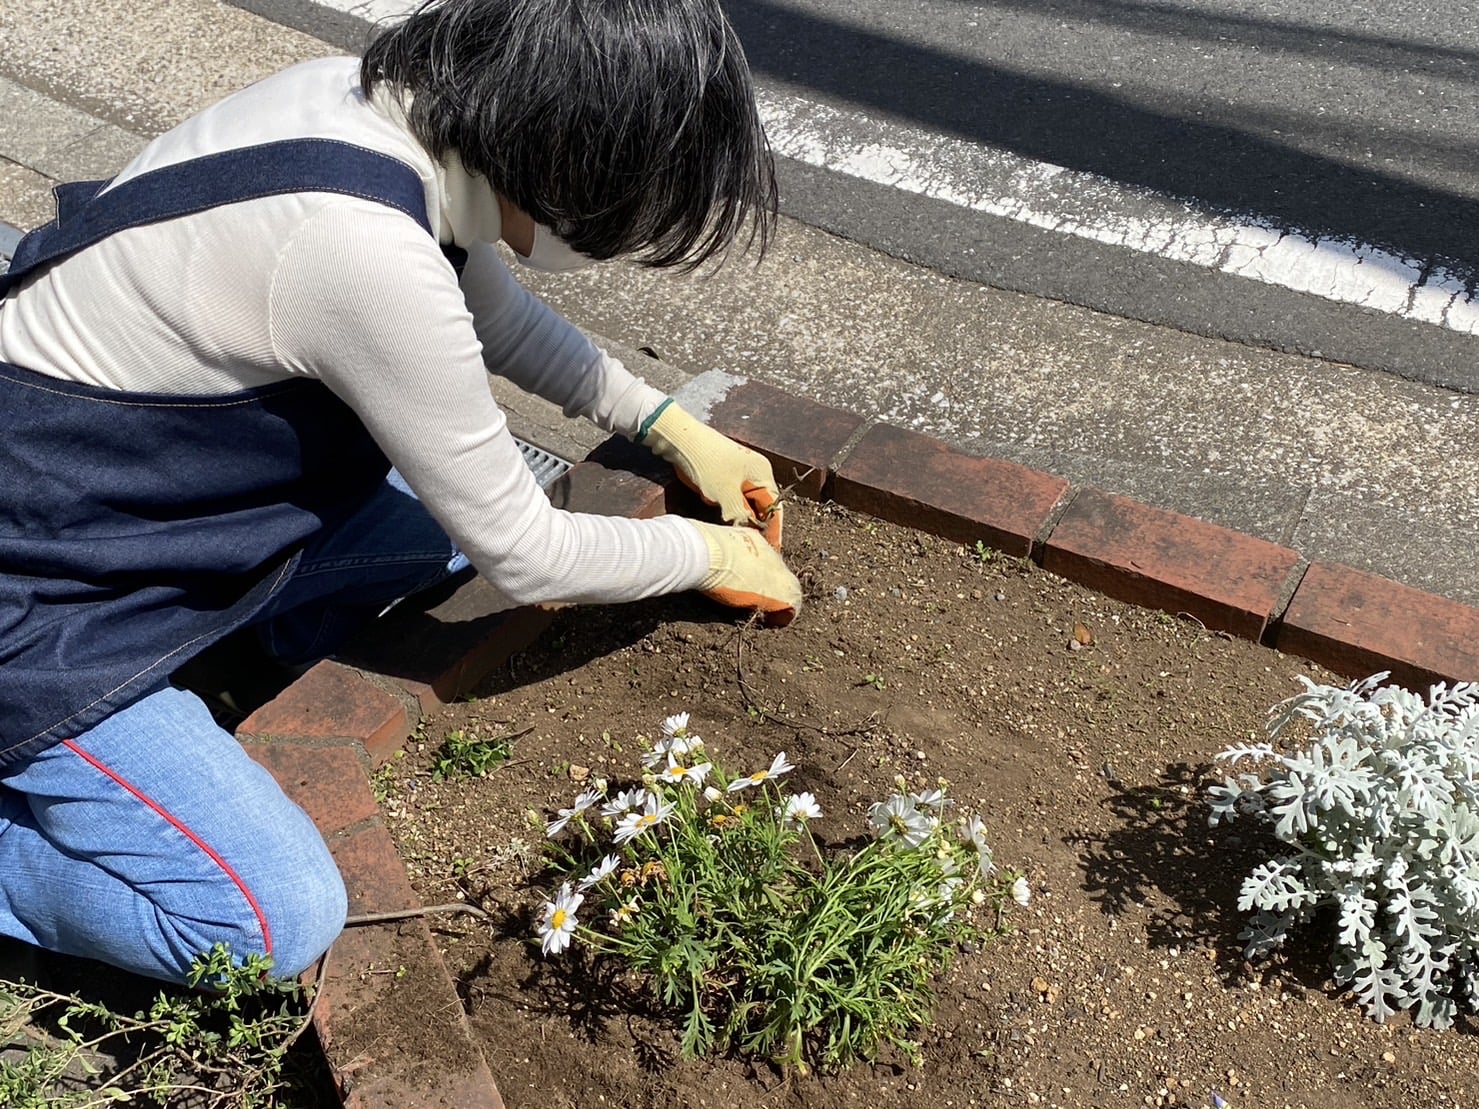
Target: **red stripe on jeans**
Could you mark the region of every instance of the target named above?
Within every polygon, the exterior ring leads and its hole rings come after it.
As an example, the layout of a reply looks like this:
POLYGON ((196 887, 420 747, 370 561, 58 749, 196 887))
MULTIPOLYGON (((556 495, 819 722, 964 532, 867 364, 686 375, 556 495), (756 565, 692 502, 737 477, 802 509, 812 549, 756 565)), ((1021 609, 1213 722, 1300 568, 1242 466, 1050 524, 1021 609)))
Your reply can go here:
POLYGON ((266 949, 264 954, 270 957, 273 949, 270 929, 259 904, 242 879, 227 862, 188 827, 162 806, 114 771, 70 740, 63 740, 63 745, 79 756, 145 805, 183 835, 213 861, 224 872, 246 900, 256 917, 266 949))

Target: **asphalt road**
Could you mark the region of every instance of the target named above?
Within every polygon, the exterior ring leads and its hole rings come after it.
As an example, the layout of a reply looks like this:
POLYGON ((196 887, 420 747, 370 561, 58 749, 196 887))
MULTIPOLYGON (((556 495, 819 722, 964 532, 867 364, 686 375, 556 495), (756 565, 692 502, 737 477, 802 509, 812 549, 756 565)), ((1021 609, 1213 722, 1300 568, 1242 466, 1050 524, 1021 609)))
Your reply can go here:
MULTIPOLYGON (((1131 0, 927 0, 907 5, 813 0, 785 6, 765 0, 732 0, 727 4, 762 80, 805 96, 1214 210, 1229 211, 1311 242, 1366 244, 1428 270, 1445 269, 1471 293, 1479 260, 1479 126, 1473 107, 1479 39, 1473 4, 1306 1, 1136 3, 1131 0)), ((826 170, 791 170, 787 206, 804 219, 952 274, 1220 336, 1326 356, 1473 391, 1472 338, 1448 330, 1165 261, 1158 253, 1125 249, 915 198, 900 203, 826 170)))
POLYGON ((1479 28, 1474 5, 1417 0, 1390 2, 1179 0, 1175 3, 1128 0, 933 0, 905 5, 878 2, 727 0, 757 73, 826 101, 840 102, 1028 157, 1220 207, 1257 212, 1278 222, 1420 255, 1447 255, 1479 264, 1479 126, 1474 113, 1474 82, 1479 79, 1479 28))
MULTIPOLYGON (((1384 370, 1465 392, 1479 392, 1472 350, 1479 324, 1479 127, 1473 99, 1479 72, 1479 5, 1379 0, 919 0, 906 4, 869 0, 725 0, 770 107, 768 122, 782 155, 783 210, 803 221, 955 276, 1206 334, 1384 370), (1185 244, 1200 235, 1216 247, 1194 265, 1185 244)), ((246 7, 354 48, 364 38, 365 19, 405 12, 412 0, 234 0, 246 7)))

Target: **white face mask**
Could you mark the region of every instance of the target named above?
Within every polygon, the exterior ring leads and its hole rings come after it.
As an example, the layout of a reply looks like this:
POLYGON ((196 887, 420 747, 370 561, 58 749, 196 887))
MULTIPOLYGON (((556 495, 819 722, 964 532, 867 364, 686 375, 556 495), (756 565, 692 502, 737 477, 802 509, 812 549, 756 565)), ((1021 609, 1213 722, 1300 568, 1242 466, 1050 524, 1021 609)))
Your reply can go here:
POLYGON ((535 224, 532 244, 528 256, 513 252, 519 264, 541 272, 556 273, 572 271, 594 264, 595 260, 575 250, 543 225, 535 224))

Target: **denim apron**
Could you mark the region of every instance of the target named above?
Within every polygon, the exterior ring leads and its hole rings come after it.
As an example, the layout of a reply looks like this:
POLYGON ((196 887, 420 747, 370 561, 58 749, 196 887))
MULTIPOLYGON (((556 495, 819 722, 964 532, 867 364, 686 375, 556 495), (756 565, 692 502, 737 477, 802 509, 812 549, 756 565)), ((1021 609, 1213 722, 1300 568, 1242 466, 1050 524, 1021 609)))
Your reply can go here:
MULTIPOLYGON (((125 392, 75 384, 0 361, 0 766, 86 730, 163 683, 183 662, 251 619, 291 578, 303 543, 349 516, 382 485, 390 465, 353 411, 318 381, 293 380, 222 396, 183 396, 125 392)), ((410 167, 383 154, 327 139, 295 139, 221 153, 150 171, 105 191, 106 181, 58 186, 56 219, 25 236, 0 282, 0 298, 27 275, 121 230, 269 195, 304 192, 348 193, 405 211, 430 233, 421 179, 410 167)))

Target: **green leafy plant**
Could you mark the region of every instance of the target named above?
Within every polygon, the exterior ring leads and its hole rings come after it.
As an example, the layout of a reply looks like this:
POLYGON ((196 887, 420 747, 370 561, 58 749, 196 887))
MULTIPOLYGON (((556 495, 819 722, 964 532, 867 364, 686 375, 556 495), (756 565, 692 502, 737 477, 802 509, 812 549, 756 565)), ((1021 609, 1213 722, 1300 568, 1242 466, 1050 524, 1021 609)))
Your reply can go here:
POLYGON ((1448 1027, 1460 1002, 1479 1006, 1479 684, 1435 685, 1426 699, 1398 686, 1381 686, 1385 672, 1341 689, 1304 680, 1307 691, 1275 707, 1268 722, 1271 741, 1299 720, 1310 734, 1284 751, 1269 743, 1228 749, 1218 757, 1228 765, 1250 767, 1209 790, 1212 824, 1247 816, 1272 833, 1288 850, 1257 866, 1242 884, 1238 908, 1256 914, 1243 934, 1249 957, 1265 954, 1283 944, 1291 930, 1330 909, 1335 917, 1334 967, 1337 983, 1351 987, 1368 1014, 1380 1023, 1398 1010, 1411 1009, 1419 1026, 1448 1027))
POLYGON ((680 1017, 685 1055, 732 1048, 799 1068, 839 1068, 876 1057, 887 1044, 920 1061, 916 1029, 929 1021, 935 980, 959 944, 984 933, 970 918, 976 906, 993 904, 998 917, 1007 898, 1027 903, 1026 878, 996 871, 979 817, 948 821, 944 788, 897 794, 871 807, 868 823, 873 838, 857 849, 825 849, 811 831, 822 812, 810 792, 784 792, 780 780, 794 768, 781 752, 762 770, 735 776, 707 757, 702 739, 688 731, 686 713, 665 720, 663 737, 643 757, 642 785, 612 794, 598 781, 548 825, 550 863, 563 884, 543 906, 537 930, 545 954, 559 954, 575 939, 642 972, 659 1000, 680 1017), (593 924, 582 924, 579 914, 589 901, 593 924))
POLYGON ((462 777, 483 777, 511 756, 511 736, 501 736, 487 739, 456 730, 449 733, 435 754, 432 766, 432 780, 439 781, 462 777))
POLYGON ((398 782, 398 764, 404 756, 404 750, 398 749, 389 760, 371 775, 372 794, 377 804, 385 804, 394 793, 398 782))
POLYGON ((0 1104, 15 1109, 79 1109, 120 1104, 163 1107, 189 1104, 207 1109, 261 1109, 278 1104, 277 1095, 284 1089, 288 1052, 308 1019, 300 985, 295 981, 270 976, 271 960, 253 955, 237 967, 223 944, 195 961, 189 980, 191 990, 161 989, 146 1009, 126 1015, 105 1004, 23 982, 0 981, 0 1047, 10 1048, 0 1060, 0 1104))

